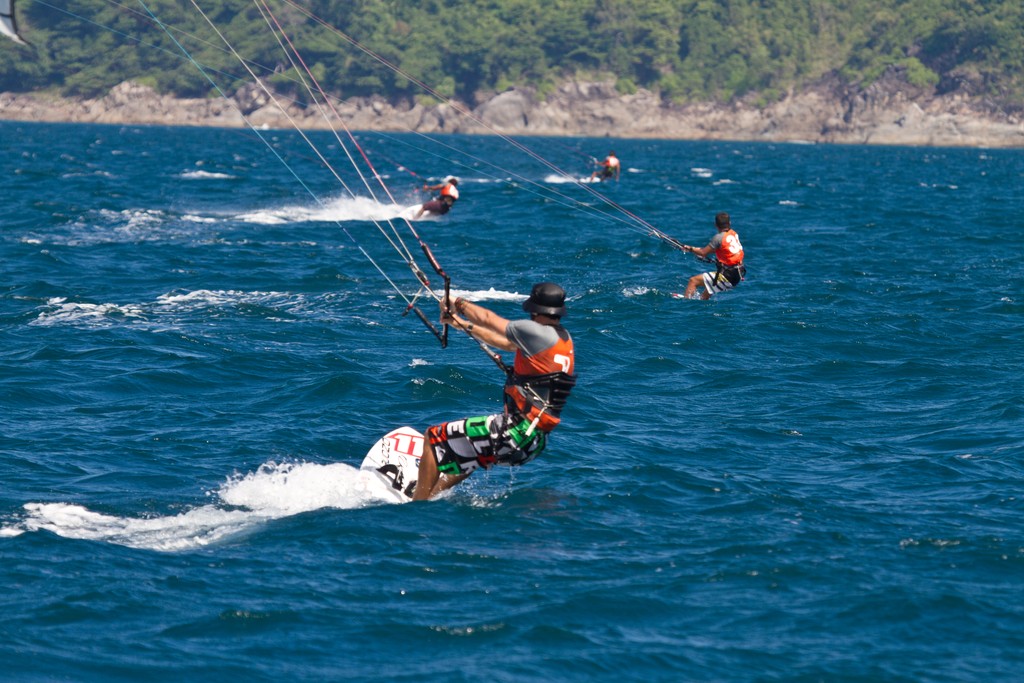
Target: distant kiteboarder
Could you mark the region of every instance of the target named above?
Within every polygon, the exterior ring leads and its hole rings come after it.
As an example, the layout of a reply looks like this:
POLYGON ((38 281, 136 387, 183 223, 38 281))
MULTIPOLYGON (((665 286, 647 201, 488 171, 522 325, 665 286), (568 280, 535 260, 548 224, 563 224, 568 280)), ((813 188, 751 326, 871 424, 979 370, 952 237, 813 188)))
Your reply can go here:
POLYGON ((427 212, 436 215, 446 215, 459 197, 458 182, 458 178, 451 176, 447 176, 442 183, 434 185, 423 184, 423 191, 439 191, 439 195, 435 198, 426 202, 421 205, 414 215, 414 219, 418 220, 427 212))
POLYGON ((610 151, 605 160, 601 162, 597 162, 600 167, 591 174, 590 179, 592 181, 598 179, 603 182, 612 178, 617 181, 619 180, 621 171, 621 164, 614 151, 610 151))
POLYGON ((716 233, 705 247, 699 248, 684 244, 678 246, 682 251, 692 253, 704 259, 713 252, 717 261, 716 271, 699 274, 690 277, 682 298, 692 298, 699 287, 704 287, 699 297, 706 300, 715 293, 726 291, 738 285, 743 279, 747 271, 743 264, 744 252, 738 234, 732 229, 729 213, 721 212, 715 215, 716 233))

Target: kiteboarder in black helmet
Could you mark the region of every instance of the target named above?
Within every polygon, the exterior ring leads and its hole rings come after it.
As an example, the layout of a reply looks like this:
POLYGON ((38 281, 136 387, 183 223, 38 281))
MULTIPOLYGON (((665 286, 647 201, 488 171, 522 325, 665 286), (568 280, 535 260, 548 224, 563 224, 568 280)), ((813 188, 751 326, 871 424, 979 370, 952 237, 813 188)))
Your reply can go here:
POLYGON ((566 312, 565 291, 554 282, 542 282, 533 286, 531 293, 521 307, 531 315, 528 320, 509 321, 484 307, 461 298, 441 300, 441 322, 462 329, 487 346, 516 353, 505 384, 505 410, 500 413, 462 419, 431 426, 426 432, 426 441, 413 500, 425 500, 457 484, 478 468, 488 469, 494 465, 517 466, 536 458, 547 445, 548 435, 560 422, 561 411, 575 382, 573 340, 560 321, 566 312))

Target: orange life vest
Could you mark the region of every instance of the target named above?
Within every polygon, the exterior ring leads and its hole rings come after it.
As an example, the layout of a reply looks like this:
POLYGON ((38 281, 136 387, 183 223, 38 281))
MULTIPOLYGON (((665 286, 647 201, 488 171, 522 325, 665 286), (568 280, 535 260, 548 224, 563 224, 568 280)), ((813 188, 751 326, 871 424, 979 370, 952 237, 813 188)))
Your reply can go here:
POLYGON ((450 196, 453 200, 457 200, 459 197, 459 192, 455 185, 451 183, 446 183, 440 191, 440 195, 442 198, 446 196, 450 196))
POLYGON ((547 433, 560 423, 560 412, 575 382, 574 369, 574 346, 571 338, 565 328, 559 328, 559 340, 549 348, 529 357, 520 350, 516 351, 512 370, 505 388, 506 398, 514 409, 531 421, 539 417, 536 428, 547 433))
POLYGON ((736 266, 742 263, 744 256, 744 252, 737 233, 734 230, 730 229, 722 233, 722 242, 720 247, 715 251, 715 255, 718 261, 725 266, 736 266))

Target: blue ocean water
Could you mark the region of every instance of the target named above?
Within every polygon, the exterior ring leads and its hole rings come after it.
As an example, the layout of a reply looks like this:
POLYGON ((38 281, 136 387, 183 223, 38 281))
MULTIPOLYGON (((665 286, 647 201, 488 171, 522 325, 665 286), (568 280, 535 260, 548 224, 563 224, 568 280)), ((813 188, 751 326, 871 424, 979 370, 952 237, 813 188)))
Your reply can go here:
MULTIPOLYGON (((1 122, 0 445, 0 665, 3 680, 498 681, 1014 681, 1024 669, 1024 400, 1021 389, 1024 349, 1024 152, 629 140, 519 139, 557 167, 585 177, 611 144, 627 169, 620 183, 596 186, 597 197, 498 137, 358 135, 397 199, 350 198, 295 134, 264 133, 295 174, 251 133, 225 130, 24 124, 1 122), (546 455, 522 468, 479 473, 439 501, 393 506, 366 494, 356 469, 371 444, 393 426, 417 426, 498 409, 502 376, 468 338, 455 336, 443 350, 376 267, 411 297, 417 284, 375 222, 423 199, 420 182, 458 174, 463 197, 446 218, 415 223, 461 293, 511 318, 533 282, 554 279, 567 288, 580 382, 546 455), (705 245, 722 210, 730 212, 747 252, 748 278, 737 290, 701 302, 672 298, 704 264, 647 235, 626 211, 691 244, 705 245)), ((346 183, 360 187, 340 146, 326 134, 316 136, 346 183)))

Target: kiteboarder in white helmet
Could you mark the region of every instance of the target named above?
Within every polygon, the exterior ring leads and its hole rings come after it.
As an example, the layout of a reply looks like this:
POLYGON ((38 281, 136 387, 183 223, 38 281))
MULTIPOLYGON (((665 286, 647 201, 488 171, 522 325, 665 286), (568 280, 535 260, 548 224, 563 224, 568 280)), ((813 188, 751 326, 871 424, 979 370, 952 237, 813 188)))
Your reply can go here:
POLYGON ((437 197, 422 204, 415 214, 413 218, 419 220, 426 211, 437 215, 446 215, 459 197, 458 182, 458 178, 451 176, 447 176, 442 183, 435 185, 423 185, 423 191, 440 191, 437 197))

